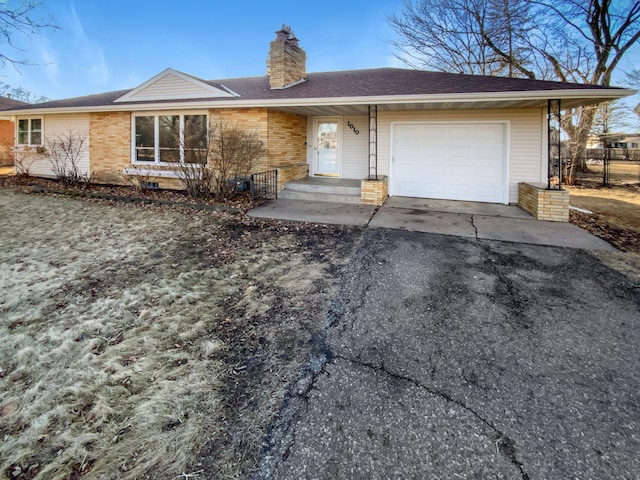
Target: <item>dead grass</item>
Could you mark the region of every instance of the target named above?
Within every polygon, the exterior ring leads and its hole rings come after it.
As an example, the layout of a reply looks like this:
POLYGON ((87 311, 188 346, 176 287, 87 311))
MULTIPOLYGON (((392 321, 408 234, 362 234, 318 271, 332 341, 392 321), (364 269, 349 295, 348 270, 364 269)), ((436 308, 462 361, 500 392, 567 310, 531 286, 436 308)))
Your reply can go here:
MULTIPOLYGON (((632 185, 640 183, 640 162, 636 161, 630 161, 612 160, 609 169, 610 183, 617 185, 632 185)), ((603 177, 603 164, 592 164, 588 166, 589 172, 579 172, 579 182, 583 185, 590 187, 597 187, 602 185, 603 177)))
POLYGON ((634 185, 627 186, 595 187, 567 187, 570 192, 570 202, 572 206, 591 211, 592 215, 574 211, 570 212, 570 221, 575 224, 610 243, 619 249, 622 253, 598 253, 599 257, 610 266, 640 281, 640 186, 634 185))
POLYGON ((253 221, 241 216, 73 199, 55 196, 28 195, 0 188, 0 336, 0 473, 8 479, 133 478, 174 478, 189 472, 196 478, 241 478, 253 469, 265 431, 282 400, 287 384, 296 376, 311 350, 311 338, 319 331, 337 270, 359 240, 359 230, 253 221))
POLYGON ((568 187, 570 191, 570 200, 572 205, 580 208, 589 210, 599 215, 606 217, 608 221, 621 228, 626 228, 640 233, 640 187, 636 186, 613 186, 611 187, 583 188, 577 187, 568 187))

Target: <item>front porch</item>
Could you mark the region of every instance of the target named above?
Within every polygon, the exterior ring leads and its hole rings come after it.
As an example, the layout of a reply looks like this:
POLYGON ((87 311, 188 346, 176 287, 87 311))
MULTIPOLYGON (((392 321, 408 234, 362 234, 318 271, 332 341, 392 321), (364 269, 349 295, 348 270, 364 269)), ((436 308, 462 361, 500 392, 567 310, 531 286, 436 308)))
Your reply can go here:
POLYGON ((283 190, 279 193, 279 197, 285 199, 354 204, 361 204, 382 205, 387 197, 387 182, 386 177, 381 177, 377 180, 365 179, 361 180, 326 177, 307 177, 286 182, 283 190))

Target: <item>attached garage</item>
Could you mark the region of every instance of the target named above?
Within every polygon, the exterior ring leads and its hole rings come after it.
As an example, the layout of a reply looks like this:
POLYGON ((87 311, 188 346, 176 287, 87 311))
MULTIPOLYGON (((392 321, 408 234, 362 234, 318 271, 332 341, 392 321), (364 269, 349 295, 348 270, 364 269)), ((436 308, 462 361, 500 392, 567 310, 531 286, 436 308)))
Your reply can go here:
POLYGON ((460 122, 452 123, 419 123, 392 123, 392 161, 390 175, 390 195, 500 203, 508 203, 507 122, 469 123, 460 122))

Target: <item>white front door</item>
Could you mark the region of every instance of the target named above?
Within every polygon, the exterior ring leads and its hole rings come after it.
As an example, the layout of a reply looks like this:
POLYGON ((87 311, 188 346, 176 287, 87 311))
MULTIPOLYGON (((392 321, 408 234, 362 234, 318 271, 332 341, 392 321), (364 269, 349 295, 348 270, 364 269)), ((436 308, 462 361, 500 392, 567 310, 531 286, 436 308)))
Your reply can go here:
POLYGON ((314 175, 323 176, 334 176, 339 177, 341 173, 340 136, 340 123, 339 119, 335 118, 324 119, 320 118, 316 118, 314 123, 315 127, 314 164, 314 175))

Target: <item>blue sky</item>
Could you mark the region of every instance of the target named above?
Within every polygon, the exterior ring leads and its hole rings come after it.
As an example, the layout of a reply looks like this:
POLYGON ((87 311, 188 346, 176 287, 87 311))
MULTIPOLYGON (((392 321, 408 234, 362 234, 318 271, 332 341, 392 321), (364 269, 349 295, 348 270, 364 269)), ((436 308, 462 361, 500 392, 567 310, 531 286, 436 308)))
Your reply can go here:
MULTIPOLYGON (((51 16, 60 29, 43 31, 32 37, 24 47, 24 57, 36 65, 19 67, 20 73, 8 64, 0 70, 0 80, 14 87, 21 87, 35 94, 57 99, 135 87, 168 67, 205 79, 264 75, 269 44, 282 24, 291 25, 307 54, 307 70, 311 72, 392 66, 404 67, 396 57, 391 42, 395 36, 387 21, 387 15, 400 12, 403 0, 332 0, 314 1, 194 0, 187 1, 153 0, 44 0, 38 11, 40 17, 51 16)), ((640 66, 640 44, 624 58, 619 70, 628 69, 631 65, 640 66)), ((626 102, 634 107, 640 100, 640 95, 636 95, 626 102)), ((0 0, 15 5, 22 0, 0 0)), ((618 84, 622 75, 620 71, 613 83, 618 84)))
POLYGON ((325 0, 321 3, 302 1, 291 2, 230 0, 222 1, 181 1, 121 0, 84 1, 44 0, 44 4, 39 10, 41 16, 52 16, 59 29, 44 31, 30 39, 25 56, 36 65, 19 67, 20 74, 8 65, 3 70, 1 80, 15 87, 20 86, 36 94, 56 99, 134 87, 168 67, 206 79, 264 75, 269 44, 282 24, 291 25, 308 55, 307 71, 337 70, 402 65, 394 56, 390 42, 393 35, 385 16, 399 10, 402 0, 325 0))

